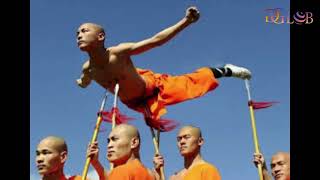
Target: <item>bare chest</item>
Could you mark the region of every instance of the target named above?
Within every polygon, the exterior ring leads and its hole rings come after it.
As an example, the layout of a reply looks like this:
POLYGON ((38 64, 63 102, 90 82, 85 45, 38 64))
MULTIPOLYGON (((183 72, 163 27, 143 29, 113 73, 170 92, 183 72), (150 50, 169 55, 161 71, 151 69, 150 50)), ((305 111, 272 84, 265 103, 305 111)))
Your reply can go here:
POLYGON ((126 69, 128 68, 125 62, 125 60, 122 60, 116 57, 113 57, 111 56, 108 62, 103 66, 91 66, 89 70, 91 77, 97 82, 105 87, 108 87, 112 85, 110 84, 115 84, 115 83, 125 79, 126 75, 126 69))

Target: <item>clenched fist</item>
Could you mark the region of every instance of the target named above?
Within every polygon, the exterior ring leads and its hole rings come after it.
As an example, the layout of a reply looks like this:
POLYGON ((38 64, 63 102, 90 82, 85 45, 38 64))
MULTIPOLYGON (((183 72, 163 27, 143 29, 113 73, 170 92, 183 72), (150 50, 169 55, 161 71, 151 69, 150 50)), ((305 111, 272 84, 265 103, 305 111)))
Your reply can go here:
POLYGON ((200 15, 200 13, 198 9, 194 6, 190 7, 186 10, 186 17, 191 23, 195 22, 199 19, 200 15))

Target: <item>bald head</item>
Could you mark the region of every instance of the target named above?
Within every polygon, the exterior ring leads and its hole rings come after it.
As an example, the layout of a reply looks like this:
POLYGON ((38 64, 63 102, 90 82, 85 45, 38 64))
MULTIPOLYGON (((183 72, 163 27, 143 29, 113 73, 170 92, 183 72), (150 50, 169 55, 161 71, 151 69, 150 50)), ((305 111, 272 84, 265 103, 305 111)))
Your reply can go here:
POLYGON ((121 124, 117 126, 112 130, 111 134, 113 132, 118 132, 124 135, 128 138, 131 139, 135 137, 139 138, 140 140, 140 136, 138 131, 137 128, 131 125, 125 124, 121 124))
POLYGON ((107 157, 110 162, 114 163, 115 166, 120 165, 125 163, 130 159, 138 158, 140 157, 139 153, 140 145, 140 136, 138 131, 134 126, 126 124, 122 124, 117 126, 113 129, 109 135, 108 140, 108 152, 107 157))
POLYGON ((83 23, 78 29, 76 35, 77 33, 77 43, 79 48, 83 51, 88 52, 92 52, 99 48, 103 50, 105 50, 104 48, 104 44, 106 37, 104 29, 99 25, 94 23, 83 23))
POLYGON ((204 141, 201 134, 201 130, 197 127, 188 125, 181 128, 177 136, 177 144, 181 155, 185 157, 186 158, 194 157, 196 155, 200 154, 200 151, 201 147, 204 143, 204 141))
POLYGON ((279 152, 275 153, 272 157, 273 158, 280 156, 285 158, 286 160, 290 161, 290 153, 284 152, 279 152))
POLYGON ((38 146, 39 148, 39 146, 51 148, 59 152, 68 151, 67 146, 67 145, 64 139, 59 137, 53 136, 49 136, 41 140, 38 146))
POLYGON ((84 23, 79 26, 82 27, 90 27, 94 29, 99 33, 101 32, 105 33, 104 28, 102 26, 95 23, 87 22, 88 23, 84 23))
POLYGON ((188 130, 193 136, 197 138, 202 137, 202 134, 200 128, 190 125, 189 125, 182 127, 179 132, 181 133, 182 132, 188 130))
POLYGON ((65 142, 62 138, 54 136, 49 136, 41 140, 37 147, 36 154, 36 163, 38 170, 39 174, 44 175, 42 176, 47 176, 51 174, 58 174, 62 172, 63 172, 64 163, 66 162, 67 158, 67 146, 65 142))
POLYGON ((278 152, 272 156, 271 165, 272 175, 275 179, 276 180, 284 180, 288 179, 289 176, 290 178, 290 153, 284 152, 278 152))

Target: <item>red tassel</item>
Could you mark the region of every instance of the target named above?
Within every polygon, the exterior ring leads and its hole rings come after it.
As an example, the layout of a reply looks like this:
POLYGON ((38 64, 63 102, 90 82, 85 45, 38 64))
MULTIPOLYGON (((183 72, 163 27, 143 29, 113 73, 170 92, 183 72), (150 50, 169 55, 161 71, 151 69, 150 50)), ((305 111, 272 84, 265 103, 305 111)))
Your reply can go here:
POLYGON ((179 124, 177 121, 166 119, 160 119, 156 120, 151 118, 145 118, 146 122, 147 125, 153 128, 161 131, 162 132, 167 132, 172 130, 176 128, 179 124))
POLYGON ((112 123, 112 116, 114 112, 116 115, 116 116, 115 120, 117 125, 124 123, 126 123, 131 120, 134 120, 134 118, 129 117, 123 114, 121 114, 118 108, 112 108, 110 112, 106 111, 104 111, 100 112, 102 116, 102 120, 106 122, 112 123))
POLYGON ((276 103, 279 103, 274 101, 268 102, 255 102, 251 100, 251 101, 248 102, 248 106, 252 106, 254 110, 255 109, 258 109, 267 108, 271 106, 276 103))

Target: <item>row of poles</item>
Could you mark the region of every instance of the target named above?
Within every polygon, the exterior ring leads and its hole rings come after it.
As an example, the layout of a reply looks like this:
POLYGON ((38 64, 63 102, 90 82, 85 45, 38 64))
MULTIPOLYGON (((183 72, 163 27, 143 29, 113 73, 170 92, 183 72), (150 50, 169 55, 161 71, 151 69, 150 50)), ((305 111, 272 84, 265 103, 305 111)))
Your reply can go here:
MULTIPOLYGON (((248 103, 251 121, 253 137, 255 150, 255 153, 260 153, 260 149, 258 141, 258 139, 255 122, 254 110, 252 104, 248 103)), ((96 123, 96 124, 93 135, 91 140, 91 144, 95 142, 97 139, 98 134, 101 123, 103 119, 101 111, 102 112, 104 109, 107 98, 107 93, 105 93, 100 109, 96 123)), ((157 135, 155 134, 154 129, 150 126, 149 125, 152 138, 152 139, 154 146, 155 152, 156 154, 160 154, 159 148, 160 136, 160 130, 157 130, 157 135)), ((82 180, 86 180, 87 175, 89 166, 91 159, 91 157, 87 157, 83 171, 82 176, 82 180)), ((117 102, 119 89, 119 85, 118 82, 115 86, 115 93, 114 98, 113 109, 117 108, 117 102)), ((245 84, 247 92, 248 98, 248 102, 251 102, 251 96, 250 91, 249 80, 245 79, 245 84)), ((145 107, 145 111, 144 116, 146 123, 149 117, 150 118, 151 118, 151 114, 150 110, 146 105, 145 107)), ((114 110, 112 113, 112 129, 114 129, 116 125, 116 113, 114 110)), ((259 179, 263 180, 262 169, 262 167, 259 163, 258 167, 259 179)), ((164 170, 163 165, 160 170, 160 176, 161 180, 165 180, 164 170)), ((113 165, 114 164, 110 163, 110 172, 113 168, 113 165)))
MULTIPOLYGON (((96 123, 96 124, 93 135, 91 140, 91 144, 95 142, 97 139, 101 123, 102 123, 103 118, 101 113, 104 109, 107 98, 107 93, 105 93, 100 109, 96 123)), ((152 136, 152 140, 154 145, 155 152, 156 154, 160 154, 159 148, 160 136, 160 130, 157 130, 157 135, 155 134, 154 129, 150 126, 150 131, 152 136)), ((86 180, 87 175, 89 166, 90 165, 91 157, 87 157, 84 168, 82 174, 82 180, 86 180)), ((117 108, 118 95, 119 89, 119 85, 118 82, 115 86, 114 94, 114 98, 113 109, 117 108)), ((116 113, 114 110, 112 113, 112 128, 113 130, 116 126, 116 113)), ((149 108, 145 106, 145 121, 147 121, 151 116, 151 114, 149 108)), ((160 176, 161 180, 165 180, 164 172, 164 168, 162 167, 161 166, 160 172, 160 176)), ((110 172, 113 168, 113 165, 114 164, 110 163, 110 172)))

